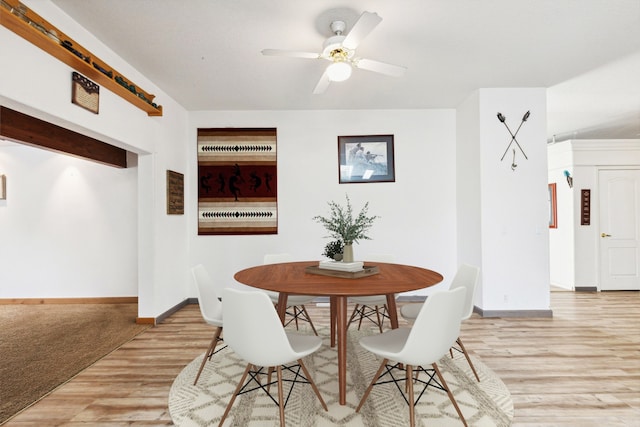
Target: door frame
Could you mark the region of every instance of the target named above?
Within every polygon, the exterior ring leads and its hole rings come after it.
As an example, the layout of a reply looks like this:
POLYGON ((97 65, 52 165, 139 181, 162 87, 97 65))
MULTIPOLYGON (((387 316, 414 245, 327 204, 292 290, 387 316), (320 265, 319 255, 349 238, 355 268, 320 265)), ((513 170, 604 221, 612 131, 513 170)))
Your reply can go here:
POLYGON ((597 291, 603 291, 603 273, 601 264, 603 247, 601 233, 604 232, 601 228, 601 223, 602 213, 600 208, 601 204, 602 192, 600 186, 600 175, 602 171, 640 171, 640 166, 636 165, 629 165, 627 166, 618 165, 614 166, 604 166, 596 167, 596 194, 592 195, 591 204, 591 217, 592 225, 595 225, 594 229, 595 237, 597 241, 597 261, 596 265, 597 279, 597 291), (595 204, 597 202, 597 209, 595 205, 595 204))

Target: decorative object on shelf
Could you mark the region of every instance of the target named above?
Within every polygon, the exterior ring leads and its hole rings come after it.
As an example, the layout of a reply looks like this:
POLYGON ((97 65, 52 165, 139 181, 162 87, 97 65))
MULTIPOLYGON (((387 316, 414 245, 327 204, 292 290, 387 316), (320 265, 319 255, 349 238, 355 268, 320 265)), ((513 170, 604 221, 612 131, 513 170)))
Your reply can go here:
POLYGON ((328 217, 320 216, 316 216, 311 219, 323 225, 329 233, 329 237, 340 240, 344 244, 342 261, 346 263, 353 262, 353 251, 352 244, 356 243, 360 240, 369 240, 371 239, 367 234, 378 216, 367 216, 369 203, 370 202, 366 202, 359 214, 354 219, 351 203, 348 195, 346 195, 346 208, 333 201, 328 202, 330 209, 330 214, 328 217))
POLYGON ((368 135, 366 136, 338 136, 339 183, 395 182, 394 153, 394 135, 368 135))
POLYGON ((166 183, 167 187, 166 191, 167 215, 175 214, 180 215, 184 214, 184 175, 180 173, 169 170, 167 170, 166 183))
POLYGON ((72 72, 72 103, 73 103, 98 115, 99 107, 99 85, 98 85, 87 78, 76 72, 72 72))
POLYGON ((327 244, 324 249, 323 255, 327 257, 336 261, 341 261, 343 257, 343 253, 344 243, 340 240, 335 240, 328 243, 327 244))
POLYGON ((568 170, 564 170, 564 175, 566 178, 569 188, 572 188, 573 186, 573 178, 568 170))
MULTIPOLYGON (((509 127, 506 122, 506 117, 502 113, 498 112, 497 117, 500 122, 504 124, 508 131, 511 136, 510 142, 505 150, 504 154, 502 155, 501 160, 502 161, 509 150, 514 141, 517 146, 523 154, 524 158, 528 160, 527 156, 518 142, 516 137, 522 126, 528 119, 530 115, 530 111, 527 111, 524 115, 520 124, 515 133, 513 133, 509 127)), ((516 153, 515 148, 513 150, 513 158, 511 167, 514 172, 517 166, 515 157, 516 153)))
POLYGON ((112 78, 113 78, 113 72, 105 69, 95 62, 93 62, 93 66, 99 71, 106 75, 107 77, 112 78))
POLYGON ((68 40, 65 40, 61 42, 61 46, 68 50, 75 55, 84 61, 88 63, 90 62, 90 57, 85 55, 81 52, 75 49, 72 42, 68 40))
MULTIPOLYGON (((118 73, 71 38, 33 11, 17 0, 0 0, 0 24, 82 74, 86 76, 147 113, 150 116, 162 116, 162 107, 153 102, 154 96, 127 82, 127 87, 113 78, 118 73), (125 87, 128 90, 122 90, 121 86, 125 87)), ((121 80, 126 82, 126 79, 119 76, 121 80)))
POLYGON ((277 183, 277 130, 273 128, 198 128, 197 133, 197 147, 198 169, 197 179, 198 197, 198 235, 225 235, 278 234, 277 183))

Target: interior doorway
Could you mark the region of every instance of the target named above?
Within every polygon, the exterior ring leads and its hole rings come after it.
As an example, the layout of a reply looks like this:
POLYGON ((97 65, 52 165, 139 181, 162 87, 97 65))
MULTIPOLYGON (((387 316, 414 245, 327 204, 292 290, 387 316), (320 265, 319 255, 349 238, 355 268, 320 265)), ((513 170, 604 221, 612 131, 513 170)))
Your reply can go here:
POLYGON ((598 174, 599 204, 599 265, 600 291, 617 290, 640 290, 640 169, 599 169, 598 174))

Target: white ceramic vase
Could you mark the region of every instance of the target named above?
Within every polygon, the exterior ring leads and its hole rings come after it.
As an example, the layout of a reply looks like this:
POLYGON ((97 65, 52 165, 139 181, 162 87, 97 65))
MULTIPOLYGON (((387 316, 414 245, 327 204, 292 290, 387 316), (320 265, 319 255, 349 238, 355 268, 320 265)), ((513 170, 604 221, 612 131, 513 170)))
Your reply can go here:
POLYGON ((351 243, 345 243, 343 250, 343 256, 342 261, 347 263, 354 262, 353 249, 353 247, 351 243))

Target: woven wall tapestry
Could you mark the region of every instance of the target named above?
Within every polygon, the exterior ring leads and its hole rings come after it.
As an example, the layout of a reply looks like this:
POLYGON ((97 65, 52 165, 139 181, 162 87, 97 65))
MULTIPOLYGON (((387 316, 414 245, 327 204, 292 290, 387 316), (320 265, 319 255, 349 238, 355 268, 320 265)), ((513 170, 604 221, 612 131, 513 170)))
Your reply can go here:
POLYGON ((239 128, 228 128, 224 129, 198 129, 197 145, 198 159, 198 235, 265 234, 277 234, 277 172, 276 129, 270 128, 251 129, 239 128))

